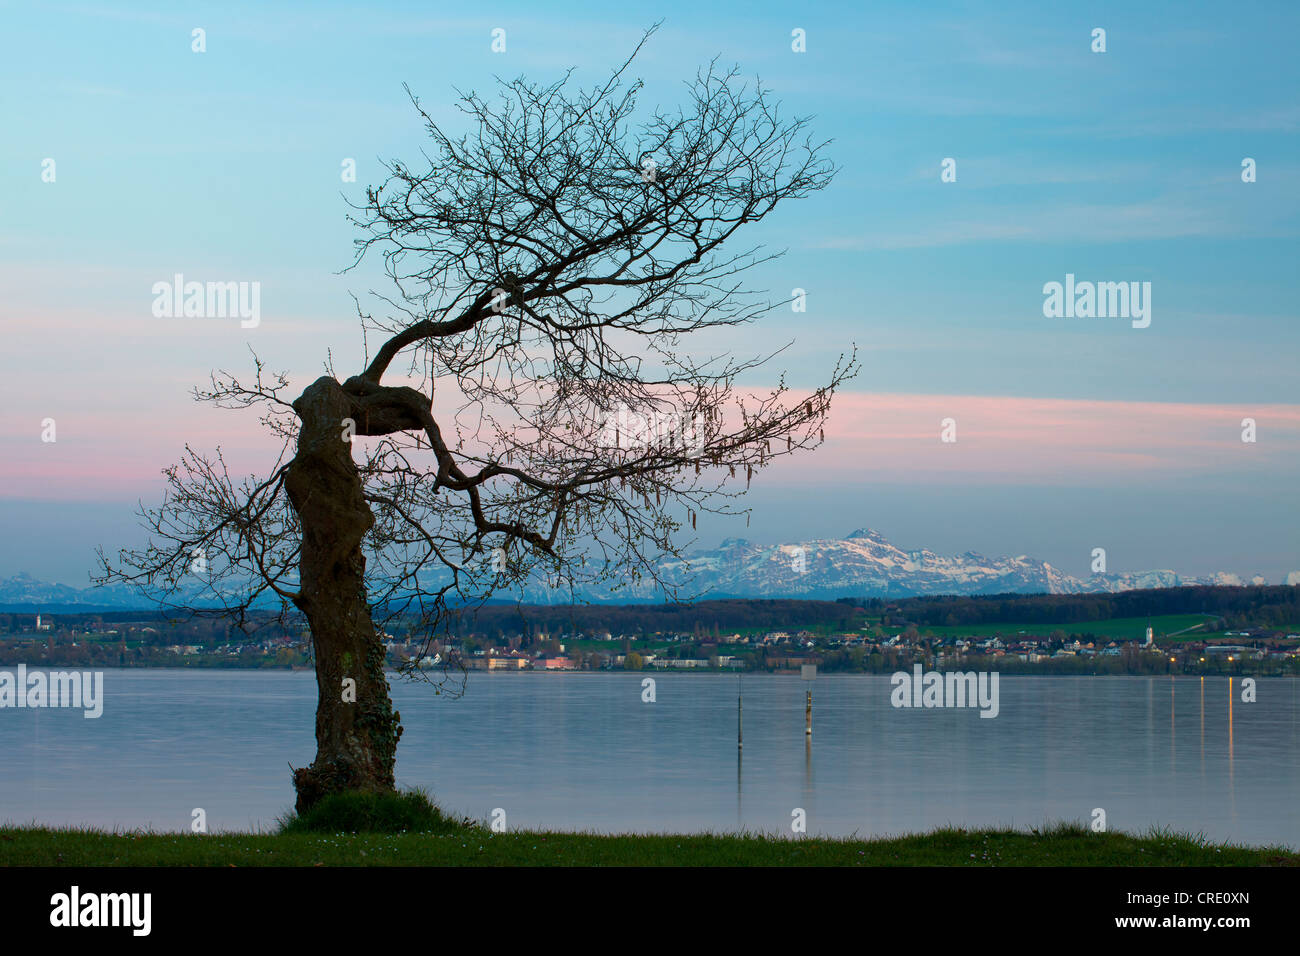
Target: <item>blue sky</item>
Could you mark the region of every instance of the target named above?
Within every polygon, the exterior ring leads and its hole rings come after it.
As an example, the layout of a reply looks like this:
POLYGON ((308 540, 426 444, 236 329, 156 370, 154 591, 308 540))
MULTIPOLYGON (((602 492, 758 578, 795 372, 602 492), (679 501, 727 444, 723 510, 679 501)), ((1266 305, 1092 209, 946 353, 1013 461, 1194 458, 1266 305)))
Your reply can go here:
POLYGON ((794 383, 810 384, 853 341, 865 362, 848 415, 882 395, 915 396, 925 448, 867 433, 807 462, 814 479, 791 472, 755 492, 751 527, 703 524, 704 543, 732 534, 777 541, 876 527, 905 547, 1033 554, 1083 574, 1091 547, 1108 543, 1114 571, 1154 567, 1280 576, 1300 567, 1297 527, 1296 285, 1300 246, 1300 72, 1294 52, 1300 11, 1294 4, 694 4, 533 4, 0 4, 0 184, 4 407, 0 415, 0 536, 31 543, 0 552, 0 569, 84 584, 91 546, 131 543, 130 503, 157 496, 157 469, 175 459, 183 443, 243 448, 256 466, 247 420, 194 407, 186 393, 214 367, 247 368, 247 346, 304 382, 319 373, 328 349, 345 375, 360 362, 360 337, 349 293, 382 286, 366 271, 341 275, 353 243, 344 203, 380 177, 377 158, 413 158, 424 141, 402 83, 454 130, 453 87, 489 92, 495 75, 551 80, 570 67, 589 85, 621 61, 653 18, 665 20, 632 71, 646 80, 642 104, 675 104, 685 79, 714 55, 760 77, 792 113, 811 113, 842 172, 832 187, 764 222, 754 237, 789 253, 752 277, 758 288, 808 290, 808 314, 775 313, 744 338, 747 349, 795 342, 783 358, 794 383), (261 282, 262 325, 161 323, 149 313, 151 283, 177 273, 261 282), (1069 273, 1083 280, 1152 282, 1152 326, 1138 331, 1121 319, 1044 319, 1042 286, 1069 273), (974 462, 928 463, 946 396, 960 422, 971 399, 997 397, 1003 474, 974 462), (1074 402, 1091 411, 1090 458, 1114 465, 1050 467, 1071 446, 1009 400, 1074 402), (1259 447, 1241 447, 1235 423, 1260 408, 1259 447), (60 422, 57 447, 38 441, 46 415, 60 422), (940 183, 940 162, 956 159, 957 182, 940 183), (357 183, 339 181, 343 159, 357 160, 357 183), (1150 424, 1155 404, 1170 406, 1164 432, 1150 424), (1107 53, 1090 51, 1093 28, 1106 29, 1107 53), (1257 182, 1241 182, 1243 157, 1257 161, 1257 182), (506 29, 506 53, 490 51, 494 27, 506 29), (206 53, 191 52, 193 28, 206 30, 206 53), (807 52, 791 51, 792 29, 806 30, 807 52), (41 181, 42 159, 56 160, 56 182, 41 181), (1137 457, 1128 420, 1150 451, 1137 457))

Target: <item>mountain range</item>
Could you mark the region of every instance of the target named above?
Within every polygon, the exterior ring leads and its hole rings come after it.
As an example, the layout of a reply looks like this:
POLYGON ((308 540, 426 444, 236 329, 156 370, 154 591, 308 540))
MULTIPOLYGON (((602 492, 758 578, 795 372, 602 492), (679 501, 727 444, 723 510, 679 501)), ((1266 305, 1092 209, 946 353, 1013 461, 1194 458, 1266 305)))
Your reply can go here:
MULTIPOLYGON (((1171 570, 1092 574, 1085 578, 1074 577, 1044 561, 1025 556, 991 557, 971 551, 955 556, 940 555, 929 550, 902 550, 872 529, 860 529, 843 538, 823 538, 791 544, 762 545, 738 538, 728 539, 715 549, 694 552, 681 559, 664 559, 658 568, 665 579, 683 587, 683 597, 707 593, 709 597, 830 599, 843 596, 902 597, 944 594, 1048 593, 1063 594, 1117 591, 1197 585, 1237 586, 1268 583, 1256 575, 1249 582, 1232 573, 1186 578, 1171 570)), ((644 584, 626 586, 614 599, 622 602, 655 599, 655 587, 644 584)), ((545 588, 530 589, 525 599, 546 601, 545 588)), ((1292 573, 1286 583, 1300 583, 1300 573, 1292 573)), ((593 594, 582 595, 588 600, 612 600, 593 594)))
MULTIPOLYGON (((1186 578, 1171 570, 1090 574, 1080 579, 1031 556, 990 557, 971 551, 950 557, 927 550, 901 550, 876 531, 861 528, 844 538, 822 538, 790 544, 763 545, 732 537, 715 548, 692 552, 683 559, 665 558, 658 568, 663 578, 682 587, 681 596, 764 598, 904 597, 943 594, 1044 593, 1069 594, 1199 585, 1267 584, 1259 575, 1247 581, 1232 573, 1186 578)), ((39 581, 26 573, 0 580, 0 609, 59 612, 123 610, 149 607, 133 591, 120 587, 82 589, 39 581)), ((663 599, 653 584, 641 581, 615 592, 577 591, 577 599, 602 603, 628 603, 663 599)), ((521 597, 527 602, 548 603, 569 599, 569 592, 552 592, 540 584, 526 588, 521 597)), ((1300 584, 1300 572, 1292 572, 1285 583, 1300 584)))

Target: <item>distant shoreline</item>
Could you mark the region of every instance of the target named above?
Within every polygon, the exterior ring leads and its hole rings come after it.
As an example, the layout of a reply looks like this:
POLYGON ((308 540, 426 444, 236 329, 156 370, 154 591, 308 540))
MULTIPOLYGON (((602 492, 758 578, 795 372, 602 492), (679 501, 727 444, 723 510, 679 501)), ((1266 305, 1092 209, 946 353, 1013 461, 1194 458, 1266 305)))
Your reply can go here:
MULTIPOLYGON (((762 677, 800 677, 799 670, 736 670, 701 668, 644 668, 640 670, 627 670, 620 668, 596 669, 514 669, 476 669, 450 672, 475 676, 508 677, 541 675, 580 676, 629 676, 692 675, 762 677)), ((164 665, 125 666, 115 665, 64 665, 20 661, 12 663, 0 662, 0 671, 10 670, 22 663, 28 670, 55 671, 171 672, 182 673, 234 672, 247 673, 315 673, 313 667, 248 667, 220 665, 170 666, 164 665)), ((1064 673, 1021 669, 997 671, 1003 678, 1032 677, 1074 678, 1110 677, 1155 678, 1175 677, 1180 678, 1211 677, 1300 680, 1300 673, 1276 673, 1262 674, 1245 669, 1228 673, 1220 671, 1174 673, 1064 673)), ((907 672, 910 667, 900 666, 899 670, 874 672, 864 671, 819 671, 816 678, 887 678, 900 671, 907 672)), ((951 672, 968 672, 975 668, 958 666, 926 667, 926 671, 951 672)), ((400 678, 402 673, 395 668, 385 667, 386 675, 400 678)), ((438 667, 421 670, 431 675, 443 673, 438 667)))

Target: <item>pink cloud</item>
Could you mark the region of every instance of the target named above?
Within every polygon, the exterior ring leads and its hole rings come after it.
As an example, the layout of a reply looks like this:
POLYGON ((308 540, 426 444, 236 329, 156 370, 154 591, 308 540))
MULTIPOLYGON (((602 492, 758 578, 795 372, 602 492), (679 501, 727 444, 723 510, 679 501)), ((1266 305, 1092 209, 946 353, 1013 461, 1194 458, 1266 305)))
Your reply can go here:
MULTIPOLYGON (((1174 480, 1196 474, 1284 472, 1300 460, 1300 405, 1225 405, 918 394, 843 392, 835 396, 823 446, 810 455, 777 461, 762 479, 780 484, 868 481, 906 481, 930 484, 1122 484, 1138 477, 1174 480), (1257 422, 1257 443, 1243 443, 1241 421, 1248 416, 1257 422), (941 421, 955 419, 957 442, 940 441, 941 421)), ((205 453, 220 445, 234 474, 265 474, 280 447, 256 425, 256 416, 183 402, 145 419, 100 408, 78 406, 57 416, 58 442, 41 443, 39 417, 33 410, 20 421, 11 415, 3 424, 5 454, 0 462, 0 486, 5 497, 54 499, 155 498, 161 486, 160 469, 178 459, 186 442, 205 453)))
POLYGON ((1041 483, 1118 482, 1125 476, 1157 472, 1169 475, 1285 467, 1294 462, 1300 447, 1300 405, 1221 405, 1012 397, 848 392, 835 396, 824 445, 809 462, 780 464, 773 474, 787 480, 796 468, 802 482, 811 474, 827 479, 914 480, 929 482, 980 482, 1041 483), (1255 419, 1257 442, 1242 442, 1242 419, 1255 419), (956 442, 941 442, 941 421, 955 420, 956 442))

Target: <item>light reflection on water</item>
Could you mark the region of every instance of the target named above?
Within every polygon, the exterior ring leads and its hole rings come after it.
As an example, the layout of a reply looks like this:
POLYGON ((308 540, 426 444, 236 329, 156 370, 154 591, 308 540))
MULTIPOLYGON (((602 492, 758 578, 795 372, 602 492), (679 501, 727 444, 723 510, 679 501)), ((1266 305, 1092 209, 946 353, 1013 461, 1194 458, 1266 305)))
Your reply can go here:
MULTIPOLYGON (((1139 830, 1158 824, 1223 840, 1300 845, 1296 679, 1260 679, 1255 703, 1241 703, 1241 682, 1224 677, 1001 677, 999 717, 981 720, 976 709, 894 709, 888 676, 821 676, 816 679, 812 737, 804 734, 805 683, 796 676, 751 676, 743 685, 743 751, 737 748, 737 676, 656 674, 656 702, 642 702, 641 674, 474 674, 459 701, 435 696, 426 687, 397 682, 393 692, 406 729, 399 748, 398 783, 427 786, 446 808, 480 819, 503 807, 511 828, 687 831, 752 829, 788 833, 793 809, 805 809, 810 833, 867 835, 911 831, 949 824, 1031 826, 1058 819, 1088 821, 1093 807, 1103 807, 1111 829, 1139 830)), ((292 804, 289 765, 304 766, 313 758, 314 676, 307 672, 106 671, 104 716, 88 721, 77 711, 0 709, 0 820, 185 830, 195 807, 205 808, 210 829, 267 828, 292 804)))

